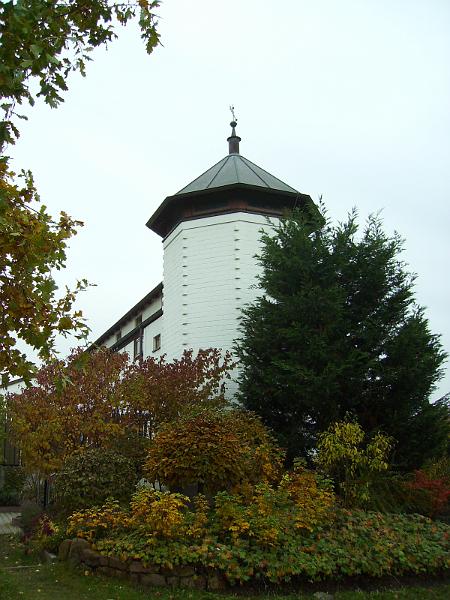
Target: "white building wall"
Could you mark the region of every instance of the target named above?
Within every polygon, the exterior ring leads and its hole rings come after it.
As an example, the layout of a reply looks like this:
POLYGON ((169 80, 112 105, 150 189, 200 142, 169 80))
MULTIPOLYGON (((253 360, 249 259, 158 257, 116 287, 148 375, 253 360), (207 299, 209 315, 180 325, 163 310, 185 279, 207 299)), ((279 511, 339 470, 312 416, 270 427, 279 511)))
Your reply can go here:
POLYGON ((20 379, 16 380, 12 380, 7 387, 3 388, 0 387, 0 395, 5 394, 17 394, 21 393, 24 388, 26 387, 23 379, 20 379))
POLYGON ((152 302, 147 305, 144 309, 142 313, 142 320, 144 321, 151 316, 156 312, 162 308, 162 297, 161 295, 156 298, 152 300, 152 302))
MULTIPOLYGON (((238 319, 241 307, 257 298, 258 290, 253 287, 260 268, 255 258, 261 246, 261 230, 271 232, 278 219, 274 218, 269 222, 265 216, 240 212, 232 214, 208 217, 181 222, 164 241, 164 289, 163 293, 164 327, 162 331, 162 349, 170 360, 181 355, 184 349, 219 348, 223 351, 231 350, 238 333, 238 319)), ((230 395, 236 387, 231 386, 230 395)))
POLYGON ((164 349, 162 345, 158 351, 153 351, 153 339, 157 334, 161 335, 162 344, 164 344, 163 336, 162 331, 164 316, 163 316, 150 323, 144 330, 143 354, 144 358, 150 356, 157 359, 164 353, 164 349))

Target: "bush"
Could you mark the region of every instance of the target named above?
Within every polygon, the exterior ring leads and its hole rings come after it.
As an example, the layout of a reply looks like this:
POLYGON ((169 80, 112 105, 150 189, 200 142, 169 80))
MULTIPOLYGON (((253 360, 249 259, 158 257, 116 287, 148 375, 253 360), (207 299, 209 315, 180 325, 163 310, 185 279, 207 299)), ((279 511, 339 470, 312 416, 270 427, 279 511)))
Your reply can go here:
POLYGON ((418 470, 414 472, 414 479, 407 485, 412 490, 416 490, 425 494, 427 501, 427 514, 432 518, 444 513, 448 506, 448 501, 450 497, 450 487, 449 482, 441 478, 432 479, 424 470, 418 470))
MULTIPOLYGON (((441 486, 448 491, 450 488, 450 456, 441 456, 441 457, 426 462, 423 466, 421 470, 430 480, 441 480, 441 486)), ((435 516, 440 519, 450 522, 450 504, 448 494, 447 496, 447 501, 442 503, 435 512, 435 516)))
POLYGON ((55 503, 64 511, 69 513, 81 508, 102 504, 109 497, 125 503, 129 500, 139 478, 134 461, 127 457, 121 455, 113 450, 100 448, 93 448, 75 454, 66 460, 61 470, 55 478, 55 490, 54 495, 55 503))
POLYGON ((31 536, 40 518, 43 514, 42 507, 35 502, 30 500, 27 500, 22 504, 21 509, 21 517, 20 515, 21 526, 24 532, 25 536, 31 536))
POLYGON ((143 477, 143 466, 150 443, 149 439, 138 434, 137 432, 131 430, 113 438, 110 442, 109 449, 122 456, 130 460, 138 481, 143 477))
POLYGON ((158 481, 172 489, 178 489, 196 483, 201 491, 212 494, 220 490, 229 490, 234 486, 247 482, 272 481, 279 477, 283 454, 281 450, 277 447, 268 431, 254 414, 244 411, 231 410, 227 411, 205 411, 168 424, 159 431, 150 447, 144 469, 147 478, 151 481, 158 481))
POLYGON ((23 487, 24 487, 26 476, 21 466, 0 466, 0 483, 3 478, 3 484, 0 488, 0 505, 7 506, 15 506, 19 505, 21 500, 23 487))
POLYGON ((121 509, 118 500, 109 499, 100 507, 92 507, 72 514, 68 519, 67 534, 73 534, 89 541, 99 540, 106 534, 114 533, 118 529, 122 529, 127 527, 129 523, 129 516, 121 509))
POLYGON ((25 540, 28 544, 31 551, 41 552, 45 550, 57 554, 60 543, 66 538, 66 528, 64 525, 53 522, 48 515, 42 514, 37 520, 29 536, 25 536, 25 540))
POLYGON ((212 516, 212 529, 221 541, 239 546, 254 545, 262 549, 267 548, 284 547, 289 536, 297 534, 300 539, 303 533, 310 532, 332 520, 334 504, 334 494, 327 490, 318 490, 313 473, 311 476, 314 483, 309 487, 305 476, 303 490, 296 486, 298 482, 286 476, 281 485, 275 488, 265 483, 256 485, 250 501, 246 501, 243 497, 221 492, 215 497, 215 509, 212 516))
POLYGON ((432 479, 442 479, 450 485, 450 456, 445 456, 428 461, 423 465, 422 470, 432 479))
POLYGON ((150 489, 140 489, 133 495, 130 506, 131 510, 131 517, 129 523, 130 527, 150 531, 152 536, 167 539, 175 537, 180 534, 180 530, 184 525, 184 514, 188 502, 187 497, 181 494, 162 492, 150 489))
POLYGON ((350 507, 367 505, 370 498, 370 485, 376 474, 388 470, 387 456, 392 446, 392 439, 378 432, 371 440, 364 443, 365 434, 360 425, 354 422, 343 421, 332 424, 326 431, 318 435, 318 452, 316 459, 318 466, 335 481, 345 505, 350 507))
POLYGON ((372 479, 370 483, 370 497, 366 504, 366 509, 384 513, 399 513, 429 515, 429 501, 427 493, 422 490, 413 490, 409 484, 411 479, 407 476, 396 473, 388 473, 384 474, 379 474, 372 479))
POLYGON ((297 528, 302 528, 311 531, 319 525, 330 520, 331 511, 336 503, 335 495, 332 489, 332 482, 316 473, 297 465, 294 469, 293 473, 288 474, 283 477, 280 487, 286 490, 290 498, 293 502, 297 510, 295 519, 297 528))

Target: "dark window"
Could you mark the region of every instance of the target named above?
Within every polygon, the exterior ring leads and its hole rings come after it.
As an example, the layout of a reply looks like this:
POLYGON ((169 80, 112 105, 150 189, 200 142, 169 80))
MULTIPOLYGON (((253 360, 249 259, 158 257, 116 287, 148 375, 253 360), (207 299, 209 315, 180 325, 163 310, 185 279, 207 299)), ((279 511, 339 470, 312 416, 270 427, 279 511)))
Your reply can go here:
POLYGON ((134 338, 133 347, 133 359, 142 358, 143 354, 143 331, 140 331, 136 337, 134 338))
POLYGON ((142 358, 143 354, 143 329, 139 327, 142 323, 142 315, 138 315, 135 319, 135 328, 139 328, 135 336, 133 346, 133 355, 134 359, 142 358))
POLYGON ((153 337, 153 352, 160 350, 161 346, 161 334, 158 334, 153 337))
POLYGON ((116 342, 120 341, 120 340, 122 337, 122 332, 120 329, 116 334, 116 342))

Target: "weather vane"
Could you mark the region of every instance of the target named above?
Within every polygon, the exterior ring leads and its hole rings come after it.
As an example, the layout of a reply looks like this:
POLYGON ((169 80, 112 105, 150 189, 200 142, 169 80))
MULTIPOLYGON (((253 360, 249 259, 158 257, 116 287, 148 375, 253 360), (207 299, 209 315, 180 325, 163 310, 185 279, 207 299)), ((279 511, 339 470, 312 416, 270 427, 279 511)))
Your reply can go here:
POLYGON ((229 105, 231 106, 229 107, 232 114, 233 121, 237 122, 237 117, 236 119, 234 111, 234 107, 233 105, 229 105))

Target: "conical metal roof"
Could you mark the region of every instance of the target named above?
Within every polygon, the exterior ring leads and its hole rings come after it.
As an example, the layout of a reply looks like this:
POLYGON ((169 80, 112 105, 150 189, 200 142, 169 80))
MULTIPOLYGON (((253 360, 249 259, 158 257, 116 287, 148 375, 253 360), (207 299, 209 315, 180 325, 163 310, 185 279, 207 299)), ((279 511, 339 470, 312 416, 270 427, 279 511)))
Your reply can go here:
POLYGON ((227 138, 230 153, 175 194, 167 197, 147 222, 147 226, 161 236, 165 236, 182 220, 222 214, 229 212, 243 211, 267 215, 281 216, 285 211, 312 202, 310 196, 301 193, 247 159, 239 153, 239 143, 241 139, 236 133, 236 121, 232 108, 233 120, 230 124, 232 128, 231 136, 227 138))
POLYGON ((226 156, 221 160, 205 172, 175 194, 175 196, 196 192, 200 192, 217 188, 238 184, 264 188, 267 190, 272 190, 293 193, 299 193, 298 191, 266 171, 238 153, 234 153, 226 156))

